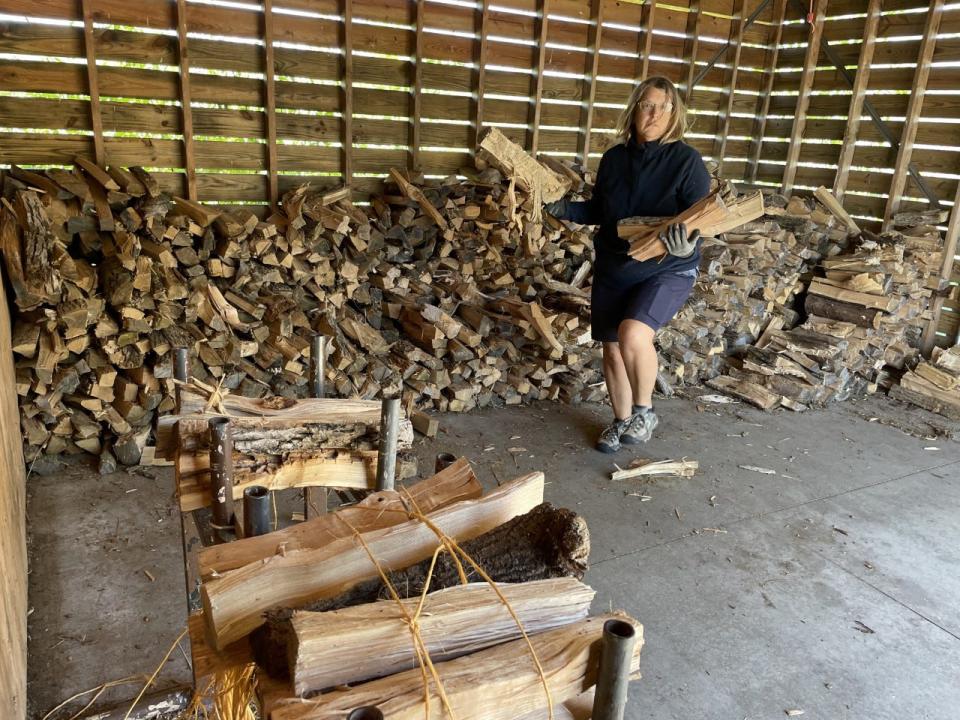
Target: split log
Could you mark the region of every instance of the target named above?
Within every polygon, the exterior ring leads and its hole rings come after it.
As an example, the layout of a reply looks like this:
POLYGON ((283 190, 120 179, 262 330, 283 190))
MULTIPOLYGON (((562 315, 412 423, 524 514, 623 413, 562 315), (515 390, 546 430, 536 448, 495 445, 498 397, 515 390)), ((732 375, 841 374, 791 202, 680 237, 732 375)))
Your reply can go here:
MULTIPOLYGON (((642 625, 625 615, 610 614, 591 618, 529 638, 543 669, 542 677, 532 660, 529 647, 524 640, 510 642, 437 665, 446 696, 456 717, 462 720, 510 720, 548 705, 542 678, 546 679, 552 701, 559 704, 596 684, 597 657, 604 621, 617 619, 633 624, 637 633, 637 641, 629 669, 632 674, 638 672, 640 650, 642 646, 642 625)), ((359 685, 346 691, 337 691, 307 700, 292 699, 273 708, 271 720, 316 720, 347 715, 354 708, 370 705, 377 706, 390 720, 419 720, 425 716, 423 683, 420 669, 415 669, 359 685)), ((437 690, 430 685, 430 705, 440 714, 442 706, 437 690)))
POLYGON ((408 496, 425 515, 459 501, 478 499, 481 495, 482 489, 466 459, 461 458, 442 471, 405 489, 403 495, 397 491, 382 491, 370 494, 355 506, 346 507, 268 534, 204 548, 198 554, 199 573, 204 580, 273 556, 300 550, 319 549, 335 541, 354 535, 351 526, 362 533, 406 522, 405 503, 408 496))
MULTIPOLYGON (((248 634, 263 623, 262 612, 279 607, 293 607, 336 595, 352 585, 379 576, 365 549, 351 537, 336 541, 320 549, 298 551, 249 565, 203 583, 201 590, 205 616, 213 644, 219 649, 248 634)), ((442 532, 460 541, 472 539, 518 515, 527 512, 543 501, 543 473, 533 473, 506 484, 481 499, 463 502, 436 511, 427 516, 442 532)), ((361 534, 366 546, 384 567, 405 567, 429 557, 439 542, 433 531, 417 519, 394 526, 361 534)))
POLYGON ((803 307, 808 314, 816 315, 840 321, 849 322, 864 328, 875 327, 875 320, 881 310, 868 308, 855 304, 833 299, 816 294, 808 293, 803 307))
POLYGON ((780 402, 780 396, 772 393, 762 386, 746 381, 739 381, 729 377, 722 376, 708 381, 707 385, 724 393, 746 401, 763 410, 769 410, 777 406, 780 402))
MULTIPOLYGON (((474 539, 460 544, 464 551, 478 563, 495 583, 517 583, 570 576, 581 579, 586 571, 590 548, 589 533, 583 518, 569 510, 553 508, 548 502, 474 539)), ((255 631, 251 637, 259 659, 274 675, 283 676, 286 672, 285 649, 290 643, 288 621, 293 610, 286 608, 267 613, 267 624, 255 631)), ((379 576, 355 585, 336 596, 312 602, 296 609, 301 611, 322 613, 370 603, 392 597, 379 576)), ((388 573, 388 578, 401 598, 419 597, 428 579, 432 558, 428 558, 414 565, 388 573)), ((461 581, 458 564, 446 553, 439 556, 430 579, 430 589, 455 588, 461 581)), ((463 567, 470 582, 483 581, 482 576, 467 563, 463 567)))
POLYGON ((843 223, 845 224, 851 234, 860 234, 860 228, 850 215, 846 211, 835 197, 827 188, 820 186, 814 191, 814 195, 823 205, 827 210, 843 223))
MULTIPOLYGON (((446 661, 521 637, 520 626, 529 636, 582 620, 588 615, 595 591, 573 578, 566 577, 513 584, 498 584, 498 589, 520 621, 519 627, 492 586, 482 582, 442 589, 427 595, 421 607, 419 596, 403 600, 402 604, 409 618, 419 613, 419 633, 433 662, 446 661)), ((296 611, 287 620, 273 621, 284 625, 290 644, 282 650, 281 660, 289 663, 285 676, 292 679, 295 694, 300 695, 334 686, 360 682, 404 671, 417 666, 417 661, 407 623, 394 599, 326 613, 296 611)), ((278 627, 275 634, 284 634, 278 627)))
POLYGON ((543 203, 549 203, 560 199, 569 191, 571 183, 569 179, 544 166, 531 156, 519 145, 513 142, 497 128, 489 128, 484 134, 479 143, 482 158, 492 164, 506 177, 515 179, 518 186, 530 195, 533 208, 537 211, 543 203))

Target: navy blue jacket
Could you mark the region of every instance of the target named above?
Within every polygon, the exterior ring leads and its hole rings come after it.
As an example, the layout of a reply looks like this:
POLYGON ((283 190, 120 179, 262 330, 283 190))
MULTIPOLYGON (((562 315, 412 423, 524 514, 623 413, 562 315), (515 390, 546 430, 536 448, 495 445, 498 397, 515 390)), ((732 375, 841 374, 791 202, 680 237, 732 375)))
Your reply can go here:
POLYGON ((628 243, 617 236, 617 221, 634 216, 671 217, 681 213, 710 193, 710 178, 699 152, 682 141, 664 144, 658 141, 638 143, 632 138, 625 144, 615 145, 606 151, 601 159, 591 199, 585 202, 569 203, 565 218, 582 224, 599 225, 594 241, 597 257, 597 271, 629 269, 631 275, 650 276, 666 270, 679 271, 698 267, 700 259, 700 246, 690 258, 667 257, 660 262, 655 259, 640 263, 627 257, 628 243))

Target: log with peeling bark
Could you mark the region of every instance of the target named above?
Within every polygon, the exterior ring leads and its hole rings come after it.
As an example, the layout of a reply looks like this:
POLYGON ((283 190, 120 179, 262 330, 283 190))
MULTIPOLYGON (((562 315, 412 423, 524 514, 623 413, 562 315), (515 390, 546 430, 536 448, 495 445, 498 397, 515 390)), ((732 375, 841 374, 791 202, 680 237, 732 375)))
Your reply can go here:
POLYGON ((393 599, 329 612, 296 611, 283 618, 271 617, 271 637, 288 637, 286 645, 278 644, 271 648, 272 654, 265 659, 262 647, 254 642, 255 656, 260 667, 283 669, 283 677, 289 678, 297 695, 393 674, 415 667, 417 663, 406 618, 418 617, 420 636, 433 662, 445 661, 521 637, 520 626, 529 636, 581 620, 587 615, 595 592, 575 578, 565 577, 518 583, 497 583, 497 589, 483 581, 441 589, 426 595, 422 604, 419 596, 401 600, 403 611, 393 599), (520 621, 517 625, 500 594, 520 621))
MULTIPOLYGON (((368 550, 385 568, 404 567, 430 557, 439 542, 433 530, 418 520, 410 520, 398 525, 362 533, 365 545, 360 546, 353 537, 344 538, 318 549, 301 550, 250 564, 203 583, 201 589, 205 617, 212 644, 219 649, 248 634, 262 624, 264 611, 279 607, 293 607, 336 595, 352 585, 378 576, 378 571, 368 555, 368 550)), ((427 516, 438 529, 459 541, 472 539, 518 515, 523 514, 543 501, 543 473, 533 473, 508 483, 477 500, 465 501, 435 511, 427 516)))
MULTIPOLYGON (((574 697, 596 683, 597 664, 596 660, 604 622, 610 619, 618 619, 633 625, 638 636, 629 667, 631 673, 638 673, 640 652, 643 642, 641 624, 625 615, 609 614, 590 618, 533 636, 530 641, 542 667, 542 676, 532 659, 529 646, 525 640, 513 641, 436 665, 454 716, 463 720, 510 720, 547 706, 548 702, 543 683, 545 679, 553 703, 558 704, 574 697)), ((371 705, 378 707, 391 720, 417 720, 424 717, 424 688, 420 669, 413 669, 341 691, 336 691, 306 700, 295 698, 275 703, 271 713, 272 720, 311 720, 345 715, 354 708, 371 705)), ((439 716, 442 706, 438 690, 430 684, 430 706, 439 716)))
POLYGON ((198 554, 199 574, 204 580, 273 556, 300 550, 319 549, 337 540, 352 536, 354 530, 365 532, 395 525, 407 520, 406 504, 412 502, 425 514, 460 501, 478 499, 481 495, 481 487, 466 459, 461 458, 438 473, 399 491, 381 491, 370 494, 354 506, 346 507, 268 534, 203 548, 198 554))

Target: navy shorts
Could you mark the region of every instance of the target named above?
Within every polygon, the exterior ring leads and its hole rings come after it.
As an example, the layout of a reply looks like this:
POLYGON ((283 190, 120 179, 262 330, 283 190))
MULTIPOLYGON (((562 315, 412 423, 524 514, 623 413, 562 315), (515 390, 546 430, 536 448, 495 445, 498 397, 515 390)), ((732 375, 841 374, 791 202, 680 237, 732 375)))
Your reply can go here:
POLYGON ((656 331, 671 320, 681 308, 690 294, 696 279, 697 269, 677 271, 663 271, 644 278, 625 277, 623 273, 599 273, 594 276, 591 303, 591 335, 594 340, 604 342, 617 342, 619 324, 626 319, 634 319, 642 322, 656 331))

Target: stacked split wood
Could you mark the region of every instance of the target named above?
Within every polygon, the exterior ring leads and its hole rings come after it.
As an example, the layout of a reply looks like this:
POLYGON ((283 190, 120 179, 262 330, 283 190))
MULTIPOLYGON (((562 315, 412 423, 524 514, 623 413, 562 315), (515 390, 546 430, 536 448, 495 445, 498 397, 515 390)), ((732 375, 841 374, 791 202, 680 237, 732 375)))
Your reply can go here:
POLYGON ((939 240, 935 229, 918 231, 914 228, 902 228, 876 237, 863 231, 846 251, 835 253, 828 250, 816 266, 817 276, 809 278, 804 304, 805 320, 798 325, 776 323, 769 326, 757 341, 739 352, 726 376, 709 380, 709 385, 766 409, 782 404, 796 410, 888 387, 905 366, 915 361, 921 330, 929 321, 930 298, 937 289, 940 260, 939 240))
MULTIPOLYGON (((23 431, 29 459, 42 450, 51 453, 114 450, 123 462, 136 462, 155 416, 173 408, 172 358, 174 347, 191 348, 193 376, 242 396, 305 396, 311 334, 319 332, 332 338, 326 378, 333 395, 368 399, 401 394, 406 408, 462 411, 496 401, 513 404, 535 399, 581 400, 601 398, 599 362, 589 343, 587 282, 592 265, 589 232, 552 222, 545 226, 525 191, 490 167, 468 182, 412 183, 395 171, 396 194, 375 198, 366 210, 351 204, 348 190, 323 194, 300 189, 283 197, 282 210, 264 221, 243 209, 222 211, 163 194, 143 169, 100 168, 81 160, 73 172, 53 170, 40 174, 14 167, 5 177, 0 237, 17 307, 14 337, 23 431)), ((567 189, 575 173, 549 175, 567 189)))
POLYGON ((940 414, 951 419, 960 421, 960 345, 946 350, 935 347, 932 364, 922 360, 915 368, 904 373, 898 384, 891 388, 890 396, 911 403, 940 414))
POLYGON ((270 718, 315 718, 347 714, 356 707, 374 705, 392 717, 423 717, 426 690, 439 708, 441 690, 433 682, 425 689, 420 665, 428 655, 442 681, 442 691, 457 717, 515 717, 547 706, 546 681, 553 703, 561 703, 590 688, 596 680, 596 655, 604 621, 613 617, 632 625, 639 634, 631 665, 636 670, 642 641, 642 626, 624 615, 588 616, 594 591, 582 583, 589 551, 589 535, 583 517, 543 502, 544 475, 536 472, 507 483, 485 495, 465 458, 402 492, 384 491, 357 504, 280 531, 210 548, 199 555, 203 609, 190 623, 196 664, 202 656, 204 672, 216 672, 254 659, 260 668, 263 709, 270 718), (440 551, 441 534, 457 544, 440 551), (503 703, 510 706, 510 715, 498 714, 503 703), (409 514, 414 504, 422 514, 409 514))

